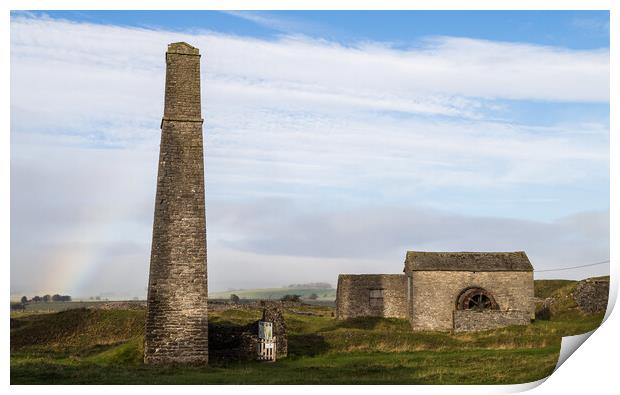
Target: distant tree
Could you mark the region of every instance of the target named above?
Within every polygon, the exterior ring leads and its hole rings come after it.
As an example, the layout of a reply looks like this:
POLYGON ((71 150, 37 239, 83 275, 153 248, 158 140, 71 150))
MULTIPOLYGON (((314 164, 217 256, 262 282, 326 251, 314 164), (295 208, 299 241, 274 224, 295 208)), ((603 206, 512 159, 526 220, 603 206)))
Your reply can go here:
POLYGON ((61 301, 62 300, 61 295, 57 294, 54 294, 52 297, 52 301, 57 302, 61 301))
POLYGON ((239 296, 235 294, 231 294, 230 296, 230 300, 231 302, 236 304, 240 302, 240 298, 239 296))
POLYGON ((308 296, 308 299, 312 300, 316 300, 318 299, 318 295, 316 293, 312 293, 312 294, 308 296))
POLYGON ((284 295, 280 300, 282 301, 295 302, 299 302, 301 297, 299 296, 301 295, 291 294, 286 294, 288 295, 284 295))
POLYGON ((28 302, 28 298, 26 296, 22 296, 21 301, 22 304, 24 304, 28 302))
POLYGON ((100 296, 96 296, 95 299, 95 300, 100 301, 101 299, 101 297, 100 296))
POLYGON ((49 302, 51 301, 51 297, 48 293, 47 295, 44 295, 42 299, 44 303, 45 302, 49 302))
POLYGON ((71 296, 67 295, 62 295, 64 296, 61 296, 60 300, 63 302, 70 302, 72 300, 71 296))
POLYGON ((34 296, 32 299, 33 302, 38 303, 36 302, 41 302, 42 300, 42 298, 41 297, 37 295, 38 296, 34 296))

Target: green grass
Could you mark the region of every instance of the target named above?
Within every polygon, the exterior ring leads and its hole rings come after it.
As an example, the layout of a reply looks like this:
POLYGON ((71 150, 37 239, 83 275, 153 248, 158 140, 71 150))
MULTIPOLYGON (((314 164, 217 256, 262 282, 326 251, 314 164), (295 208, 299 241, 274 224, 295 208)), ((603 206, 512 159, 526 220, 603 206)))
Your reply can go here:
POLYGON ((50 314, 28 315, 20 317, 14 315, 11 319, 11 349, 18 349, 26 347, 56 352, 83 352, 88 349, 117 344, 137 336, 143 336, 145 310, 121 310, 75 309, 50 314))
MULTIPOLYGON (((558 357, 561 337, 590 331, 599 325, 603 314, 585 315, 571 309, 549 321, 537 321, 528 326, 511 327, 485 332, 455 334, 432 332, 412 332, 406 320, 373 318, 340 321, 330 317, 334 309, 324 306, 305 306, 285 311, 289 337, 289 356, 270 365, 256 362, 228 363, 214 362, 207 367, 178 367, 161 368, 146 366, 142 363, 144 310, 93 310, 81 309, 50 314, 28 315, 11 315, 11 384, 18 384, 101 384, 106 383, 147 384, 151 383, 174 384, 357 384, 398 384, 517 383, 537 380, 551 374, 558 357), (299 310, 312 311, 312 316, 296 314, 299 310)), ((260 310, 247 308, 210 313, 211 322, 243 324, 258 319, 260 310)))
MULTIPOLYGON (((23 314, 42 313, 50 313, 81 308, 94 308, 101 304, 111 303, 107 301, 81 301, 59 302, 51 301, 49 302, 26 303, 25 310, 17 313, 23 314)), ((134 303, 134 301, 130 301, 126 303, 134 303)))
POLYGON ((563 288, 569 285, 573 285, 577 283, 577 281, 571 280, 534 280, 535 297, 540 298, 546 298, 551 297, 553 293, 557 291, 558 289, 563 288))
POLYGON ((17 360, 11 359, 11 384, 27 383, 34 384, 298 384, 426 384, 434 383, 451 384, 516 383, 533 381, 551 374, 557 359, 558 348, 540 349, 510 350, 475 350, 467 352, 451 351, 447 352, 383 353, 376 352, 370 353, 324 354, 312 357, 287 358, 272 364, 263 364, 255 362, 241 363, 227 366, 154 368, 142 365, 126 367, 113 362, 105 365, 68 359, 53 361, 46 359, 17 360))

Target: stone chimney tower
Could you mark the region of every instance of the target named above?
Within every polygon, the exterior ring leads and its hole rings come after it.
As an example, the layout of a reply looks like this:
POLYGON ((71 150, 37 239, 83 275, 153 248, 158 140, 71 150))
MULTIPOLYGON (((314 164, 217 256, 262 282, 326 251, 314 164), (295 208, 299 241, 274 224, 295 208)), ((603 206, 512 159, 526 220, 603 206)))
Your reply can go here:
POLYGON ((207 281, 207 261, 203 149, 200 86, 200 51, 184 42, 169 44, 166 54, 166 77, 164 114, 161 124, 161 137, 150 268, 145 338, 144 361, 148 364, 185 363, 204 364, 208 362, 207 281))

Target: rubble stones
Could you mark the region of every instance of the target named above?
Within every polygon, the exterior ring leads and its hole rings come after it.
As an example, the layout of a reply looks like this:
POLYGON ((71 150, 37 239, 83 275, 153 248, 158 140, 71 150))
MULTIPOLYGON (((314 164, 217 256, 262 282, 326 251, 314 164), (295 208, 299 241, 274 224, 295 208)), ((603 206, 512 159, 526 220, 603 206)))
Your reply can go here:
POLYGON ((609 287, 609 280, 603 280, 589 279, 587 280, 581 281, 577 284, 573 293, 573 297, 578 307, 582 312, 591 314, 605 311, 608 303, 609 287))
POLYGON ((530 322, 530 313, 521 311, 508 311, 488 310, 484 311, 466 310, 454 310, 454 331, 458 332, 488 330, 499 328, 512 325, 522 325, 530 322))

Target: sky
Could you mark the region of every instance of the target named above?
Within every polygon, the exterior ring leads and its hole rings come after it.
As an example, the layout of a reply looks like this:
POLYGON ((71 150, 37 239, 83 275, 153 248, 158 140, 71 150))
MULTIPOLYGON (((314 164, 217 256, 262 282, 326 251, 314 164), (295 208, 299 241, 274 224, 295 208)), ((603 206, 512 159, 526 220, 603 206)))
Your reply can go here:
POLYGON ((200 48, 205 149, 209 291, 279 286, 307 282, 336 282, 338 273, 401 273, 406 250, 449 251, 526 251, 539 278, 580 278, 608 274, 608 264, 563 271, 547 271, 608 260, 609 254, 609 13, 596 11, 371 11, 223 12, 201 11, 13 11, 11 23, 11 294, 63 293, 77 296, 142 297, 146 295, 164 88, 166 44, 182 40, 200 48))

